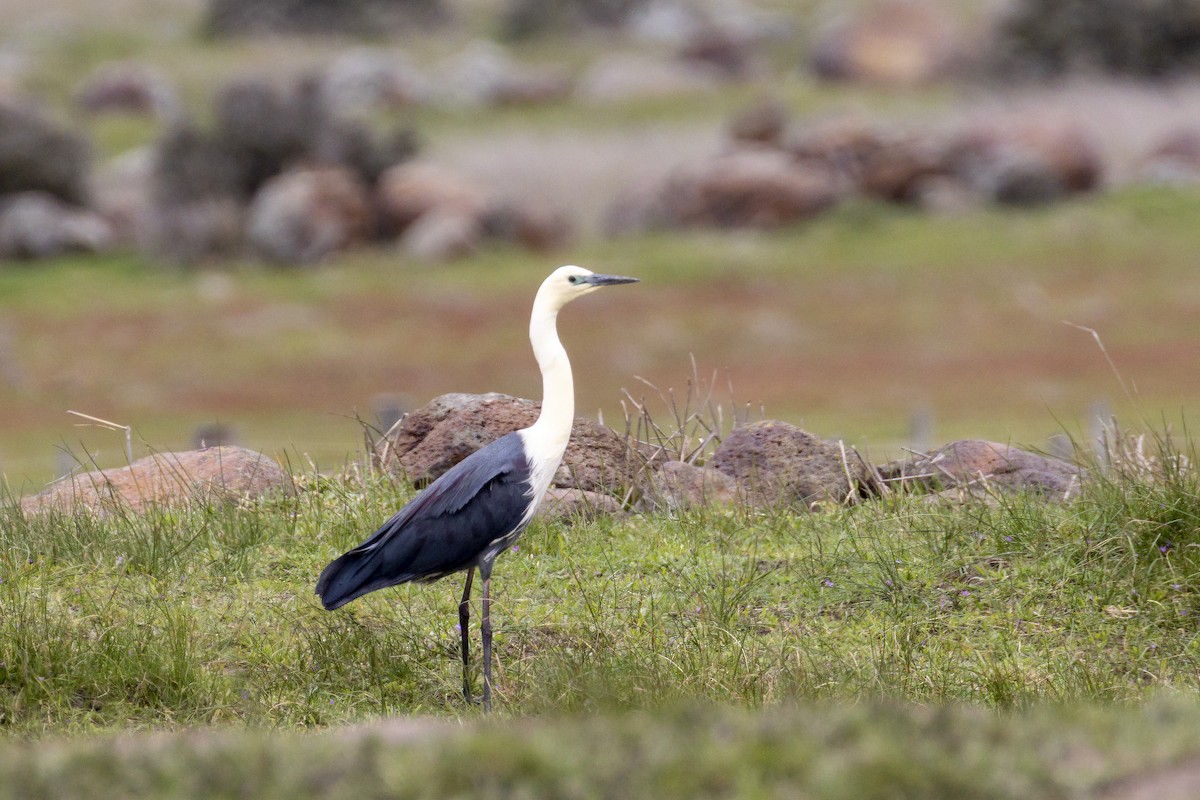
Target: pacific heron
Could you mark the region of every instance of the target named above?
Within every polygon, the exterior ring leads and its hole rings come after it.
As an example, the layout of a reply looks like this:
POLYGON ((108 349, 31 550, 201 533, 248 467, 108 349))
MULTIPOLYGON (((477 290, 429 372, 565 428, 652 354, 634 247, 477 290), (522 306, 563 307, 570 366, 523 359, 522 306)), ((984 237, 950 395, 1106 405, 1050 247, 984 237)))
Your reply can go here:
POLYGON ((566 303, 605 286, 635 282, 636 278, 594 273, 572 264, 558 268, 545 279, 534 298, 529 330, 532 348, 543 378, 543 400, 539 416, 532 426, 511 432, 468 456, 444 473, 375 531, 366 541, 331 562, 322 572, 315 589, 325 609, 333 610, 369 592, 410 581, 430 582, 465 569, 467 575, 459 607, 464 698, 472 702, 469 668, 469 604, 474 572, 478 568, 483 584, 481 628, 484 672, 483 707, 490 711, 492 634, 490 614, 490 580, 494 559, 513 544, 532 519, 557 470, 570 437, 574 416, 574 391, 570 362, 556 332, 557 313, 566 303))

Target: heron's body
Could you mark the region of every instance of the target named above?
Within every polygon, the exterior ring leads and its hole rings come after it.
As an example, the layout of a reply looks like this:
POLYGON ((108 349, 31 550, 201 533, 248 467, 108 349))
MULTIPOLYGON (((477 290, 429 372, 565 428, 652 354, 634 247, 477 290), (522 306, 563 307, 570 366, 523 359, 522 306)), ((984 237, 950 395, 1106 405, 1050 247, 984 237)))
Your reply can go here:
POLYGON ((631 282, 635 279, 595 274, 576 266, 561 267, 544 281, 536 296, 530 323, 530 340, 543 377, 543 402, 539 418, 532 426, 503 436, 455 465, 381 526, 369 539, 330 563, 322 573, 315 589, 326 609, 333 610, 371 591, 411 581, 432 581, 458 571, 468 571, 460 608, 465 693, 469 699, 468 640, 469 597, 475 568, 479 568, 484 584, 483 615, 484 705, 490 705, 490 575, 495 558, 514 543, 534 515, 560 463, 571 433, 574 414, 573 383, 570 364, 556 332, 557 311, 568 301, 604 285, 631 282))

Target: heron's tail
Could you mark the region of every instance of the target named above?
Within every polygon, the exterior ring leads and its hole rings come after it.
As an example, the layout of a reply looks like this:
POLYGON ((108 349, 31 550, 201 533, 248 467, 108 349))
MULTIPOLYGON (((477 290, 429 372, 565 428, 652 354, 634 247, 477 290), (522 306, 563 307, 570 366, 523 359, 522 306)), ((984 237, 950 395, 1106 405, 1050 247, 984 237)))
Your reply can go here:
POLYGON ((378 552, 374 550, 355 549, 344 554, 333 561, 323 570, 317 582, 315 590, 326 610, 334 610, 367 593, 402 581, 380 578, 378 567, 380 560, 378 552))

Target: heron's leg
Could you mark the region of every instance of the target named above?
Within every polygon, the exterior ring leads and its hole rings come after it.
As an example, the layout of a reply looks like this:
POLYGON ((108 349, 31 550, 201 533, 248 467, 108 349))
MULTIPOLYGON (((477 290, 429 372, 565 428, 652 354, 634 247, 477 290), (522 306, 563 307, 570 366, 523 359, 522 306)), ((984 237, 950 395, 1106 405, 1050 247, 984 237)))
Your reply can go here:
POLYGON ((483 580, 482 617, 481 625, 484 669, 484 682, 483 707, 485 712, 491 712, 491 691, 492 687, 491 668, 492 642, 492 629, 490 615, 490 576, 483 580))
POLYGON ((469 609, 470 597, 474 573, 474 565, 467 570, 463 594, 459 606, 459 614, 461 638, 461 653, 463 668, 463 688, 464 698, 468 703, 472 702, 469 668, 469 609))

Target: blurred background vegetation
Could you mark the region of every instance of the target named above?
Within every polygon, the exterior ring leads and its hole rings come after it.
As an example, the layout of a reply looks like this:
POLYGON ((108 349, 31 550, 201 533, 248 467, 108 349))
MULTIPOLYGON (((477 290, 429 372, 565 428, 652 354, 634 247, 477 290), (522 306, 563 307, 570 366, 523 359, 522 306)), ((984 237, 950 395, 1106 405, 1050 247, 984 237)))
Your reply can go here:
POLYGON ((622 389, 654 398, 669 386, 684 392, 694 361, 729 417, 780 417, 882 456, 967 436, 1038 445, 1063 429, 1086 440, 1112 414, 1175 425, 1200 405, 1200 284, 1195 259, 1200 190, 1200 4, 1191 0, 1107 0, 1103 3, 765 0, 254 0, 6 0, 0 14, 0 467, 13 492, 28 491, 81 462, 122 463, 125 437, 66 415, 74 409, 134 428, 135 455, 225 440, 332 469, 362 446, 357 416, 378 424, 443 392, 496 390, 536 398, 541 387, 524 338, 530 292, 549 269, 566 262, 643 277, 638 290, 573 308, 562 332, 576 365, 580 412, 622 427, 622 389))

